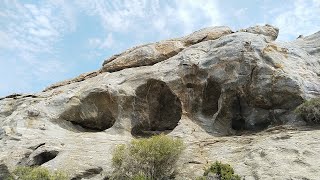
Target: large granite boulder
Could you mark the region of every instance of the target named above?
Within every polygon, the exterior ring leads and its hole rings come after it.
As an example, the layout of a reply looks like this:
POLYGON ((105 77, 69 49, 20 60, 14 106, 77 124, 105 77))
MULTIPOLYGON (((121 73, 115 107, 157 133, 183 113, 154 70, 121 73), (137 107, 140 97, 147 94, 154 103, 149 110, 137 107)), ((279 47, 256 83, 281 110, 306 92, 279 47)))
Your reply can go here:
POLYGON ((202 29, 198 31, 184 37, 170 40, 163 41, 151 44, 144 45, 132 48, 120 54, 112 56, 112 57, 104 61, 102 71, 105 72, 112 72, 120 70, 127 68, 152 65, 156 63, 160 62, 176 55, 181 51, 187 47, 194 44, 204 41, 213 40, 220 38, 222 36, 232 33, 231 29, 227 27, 221 26, 223 27, 213 27, 202 29))
POLYGON ((185 37, 139 46, 128 50, 105 61, 101 69, 52 86, 41 92, 31 95, 11 95, 0 100, 0 160, 10 171, 17 165, 39 165, 54 169, 63 169, 76 179, 102 179, 108 176, 112 170, 111 165, 111 153, 115 145, 128 142, 133 138, 150 136, 154 134, 165 133, 169 135, 182 138, 188 147, 179 161, 177 179, 192 179, 201 174, 206 163, 221 160, 233 165, 237 173, 249 179, 307 179, 317 179, 320 175, 320 162, 316 160, 320 153, 320 144, 316 143, 319 139, 320 131, 315 129, 311 131, 302 126, 305 122, 292 111, 305 100, 320 96, 320 34, 318 33, 289 42, 275 42, 279 30, 271 25, 252 27, 235 32, 226 27, 216 27, 203 29, 185 37))
POLYGON ((277 27, 272 26, 268 24, 264 25, 265 26, 258 25, 244 29, 238 30, 241 32, 246 32, 255 34, 265 36, 266 40, 269 41, 274 41, 276 40, 278 36, 279 30, 277 27))

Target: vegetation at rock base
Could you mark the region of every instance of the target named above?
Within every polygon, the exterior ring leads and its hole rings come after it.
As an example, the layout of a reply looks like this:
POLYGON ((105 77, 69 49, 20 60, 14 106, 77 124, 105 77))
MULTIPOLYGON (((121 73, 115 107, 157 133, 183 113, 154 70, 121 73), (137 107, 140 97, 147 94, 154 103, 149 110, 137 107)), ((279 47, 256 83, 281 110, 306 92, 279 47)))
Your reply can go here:
POLYGON ((320 98, 315 98, 305 102, 296 108, 295 111, 298 114, 302 116, 307 123, 320 124, 320 98))
POLYGON ((142 173, 138 174, 137 174, 132 177, 131 180, 150 180, 150 178, 149 178, 145 175, 142 173))
POLYGON ((207 179, 206 177, 210 176, 214 176, 216 179, 221 180, 241 180, 241 177, 238 175, 234 173, 234 169, 228 164, 226 164, 216 161, 216 162, 212 164, 207 168, 206 168, 203 176, 202 177, 198 177, 197 180, 203 180, 207 179))
POLYGON ((64 173, 60 171, 55 171, 57 172, 52 173, 47 169, 43 167, 24 167, 20 166, 22 167, 17 167, 13 172, 11 176, 6 179, 9 180, 16 180, 14 179, 22 180, 67 180, 69 179, 67 175, 64 173))
POLYGON ((177 161, 180 155, 184 149, 184 145, 182 140, 174 138, 161 134, 148 138, 144 138, 132 140, 130 144, 126 145, 120 145, 116 147, 113 153, 112 163, 114 170, 113 174, 112 179, 126 179, 143 180, 147 180, 168 179, 173 176, 174 172, 174 168, 177 161))

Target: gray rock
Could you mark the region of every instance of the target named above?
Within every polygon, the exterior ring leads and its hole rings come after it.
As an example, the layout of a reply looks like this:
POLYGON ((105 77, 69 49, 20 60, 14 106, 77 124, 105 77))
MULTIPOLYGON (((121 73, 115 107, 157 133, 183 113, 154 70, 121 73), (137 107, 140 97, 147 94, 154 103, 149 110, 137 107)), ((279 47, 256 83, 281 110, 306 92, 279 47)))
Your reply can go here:
POLYGON ((227 27, 209 27, 211 28, 206 28, 193 33, 187 36, 181 38, 164 41, 158 42, 153 44, 149 44, 135 47, 128 50, 120 54, 114 56, 104 61, 103 65, 102 72, 112 72, 121 70, 127 68, 152 65, 159 62, 163 61, 178 54, 182 50, 189 46, 203 41, 214 40, 219 38, 225 35, 232 33, 232 31, 227 27))
POLYGON ((0 179, 4 179, 4 180, 10 177, 11 175, 11 174, 8 168, 5 164, 0 164, 0 179))
POLYGON ((231 34, 232 32, 232 31, 229 27, 223 26, 219 26, 215 27, 210 27, 202 29, 191 34, 181 38, 180 40, 187 46, 188 46, 201 42, 210 40, 214 40, 219 38, 225 35, 231 34))
POLYGON ((279 31, 279 29, 275 27, 268 24, 267 24, 263 26, 259 25, 252 27, 250 27, 246 29, 242 29, 239 31, 244 32, 252 33, 254 34, 261 35, 265 36, 268 41, 273 41, 277 39, 279 31))
POLYGON ((184 45, 179 41, 165 41, 163 42, 159 42, 154 44, 150 44, 137 47, 133 49, 128 50, 114 59, 109 59, 104 62, 103 65, 102 71, 105 72, 112 72, 121 70, 127 68, 135 67, 152 65, 167 59, 177 54, 183 49, 184 49, 184 45))
POLYGON ((233 33, 228 27, 207 28, 184 37, 141 46, 130 49, 105 61, 102 69, 52 86, 34 95, 15 95, 0 99, 0 126, 2 130, 0 142, 0 159, 11 171, 17 164, 30 165, 41 165, 52 170, 59 169, 67 171, 73 178, 96 179, 107 177, 112 170, 111 164, 112 152, 116 145, 130 142, 132 138, 149 136, 155 134, 166 133, 171 136, 183 138, 187 148, 179 161, 177 179, 192 179, 202 174, 204 164, 218 160, 231 164, 237 173, 249 179, 284 179, 289 177, 295 179, 317 179, 320 175, 320 163, 318 159, 320 130, 306 131, 300 118, 292 111, 305 100, 320 96, 320 66, 318 48, 320 35, 319 33, 289 42, 275 42, 278 32, 277 28, 267 25, 253 27, 233 33), (236 134, 244 136, 222 136, 236 134))
POLYGON ((217 174, 209 173, 206 178, 206 180, 218 180, 222 178, 220 177, 219 179, 219 176, 217 174))

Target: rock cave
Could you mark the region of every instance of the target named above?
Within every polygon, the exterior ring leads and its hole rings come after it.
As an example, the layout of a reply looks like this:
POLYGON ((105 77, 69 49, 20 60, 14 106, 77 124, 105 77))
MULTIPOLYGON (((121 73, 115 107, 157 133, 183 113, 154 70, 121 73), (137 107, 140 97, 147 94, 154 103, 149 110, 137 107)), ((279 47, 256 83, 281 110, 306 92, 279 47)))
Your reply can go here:
POLYGON ((177 126, 182 114, 182 110, 181 103, 179 99, 170 89, 166 84, 166 83, 155 79, 151 79, 146 83, 142 85, 137 88, 136 93, 134 109, 133 122, 132 135, 137 136, 148 136, 154 134, 158 134, 163 132, 167 132, 173 130, 177 126))
POLYGON ((213 116, 218 110, 218 102, 221 95, 221 88, 220 84, 209 78, 204 88, 203 93, 202 109, 202 113, 207 116, 213 116))
MULTIPOLYGON (((113 158, 112 152, 119 144, 129 144, 131 140, 163 133, 168 136, 180 139, 186 145, 175 166, 174 173, 175 179, 195 179, 203 175, 206 166, 218 160, 225 161, 234 167, 234 171, 246 179, 320 179, 320 162, 318 158, 320 154, 320 132, 319 125, 296 112, 296 107, 300 107, 320 98, 320 43, 320 32, 288 41, 276 41, 280 29, 269 25, 259 25, 244 29, 233 29, 223 26, 205 28, 185 36, 134 47, 105 59, 102 67, 92 72, 82 74, 74 78, 53 84, 43 91, 32 94, 13 94, 0 98, 0 179, 5 179, 18 166, 42 166, 51 171, 62 170, 69 174, 71 179, 108 179, 117 167, 112 166, 113 158)), ((79 61, 78 65, 84 64, 79 61)))
POLYGON ((54 150, 50 151, 46 151, 42 152, 39 154, 33 157, 33 159, 32 164, 30 164, 28 165, 35 166, 39 166, 55 158, 59 153, 58 151, 54 150))
POLYGON ((84 131, 103 131, 113 126, 115 122, 115 115, 117 107, 116 103, 109 93, 104 91, 100 91, 98 92, 94 92, 90 93, 82 99, 78 101, 76 105, 73 105, 64 112, 59 118, 72 122, 73 125, 77 126, 77 125, 81 126, 84 131))

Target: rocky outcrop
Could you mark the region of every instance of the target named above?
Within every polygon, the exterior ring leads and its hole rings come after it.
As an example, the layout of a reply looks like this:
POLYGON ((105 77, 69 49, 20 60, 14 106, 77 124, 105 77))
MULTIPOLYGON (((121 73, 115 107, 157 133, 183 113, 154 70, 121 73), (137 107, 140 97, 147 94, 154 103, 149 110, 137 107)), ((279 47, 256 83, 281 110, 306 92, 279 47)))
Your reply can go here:
POLYGON ((251 27, 244 29, 238 30, 241 32, 246 32, 265 36, 266 40, 269 41, 275 41, 277 39, 279 31, 279 29, 275 27, 268 24, 267 24, 264 26, 259 25, 251 27))
POLYGON ((187 146, 179 164, 177 179, 191 179, 202 173, 203 166, 208 162, 219 160, 231 163, 237 172, 249 179, 283 179, 287 178, 298 179, 315 179, 320 176, 320 163, 316 161, 320 147, 316 142, 320 131, 316 129, 307 129, 301 126, 305 122, 292 111, 305 100, 320 96, 320 86, 319 33, 289 42, 277 42, 278 29, 269 25, 252 27, 235 32, 226 27, 214 27, 201 30, 184 37, 136 47, 114 56, 105 61, 101 70, 52 86, 45 91, 30 96, 20 95, 8 96, 0 100, 0 160, 10 169, 17 165, 39 165, 54 169, 62 169, 68 171, 74 179, 102 179, 108 176, 111 170, 111 153, 115 145, 127 142, 136 137, 145 137, 161 133, 182 138, 187 146))
POLYGON ((123 69, 135 67, 152 65, 170 58, 176 55, 181 51, 187 47, 194 44, 204 41, 213 40, 220 38, 222 36, 232 33, 232 31, 227 27, 212 27, 210 28, 206 28, 193 33, 187 36, 181 38, 164 41, 158 42, 153 44, 149 44, 136 47, 128 50, 120 54, 114 56, 104 61, 102 71, 105 72, 111 72, 118 71, 123 69))
POLYGON ((185 48, 191 45, 204 41, 217 39, 222 36, 232 33, 231 29, 222 25, 221 27, 210 27, 202 29, 184 37, 175 39, 158 42, 156 43, 143 45, 131 48, 122 53, 114 55, 103 62, 103 66, 100 70, 88 73, 81 74, 81 75, 75 78, 56 83, 44 89, 44 91, 52 90, 58 87, 73 83, 80 82, 85 80, 96 76, 102 72, 111 72, 118 71, 123 69, 144 66, 152 65, 162 61, 170 58, 177 54, 185 48))
POLYGON ((99 71, 95 71, 91 72, 82 74, 75 78, 67 80, 53 84, 43 90, 44 92, 47 91, 54 89, 58 87, 67 85, 73 83, 80 82, 85 80, 96 76, 102 72, 99 71))
POLYGON ((105 62, 103 66, 102 71, 107 72, 112 72, 117 71, 128 68, 143 66, 152 65, 167 59, 177 54, 182 50, 184 49, 184 45, 179 41, 164 41, 166 42, 161 42, 153 44, 145 45, 132 49, 129 50, 113 59, 110 59, 105 62))

